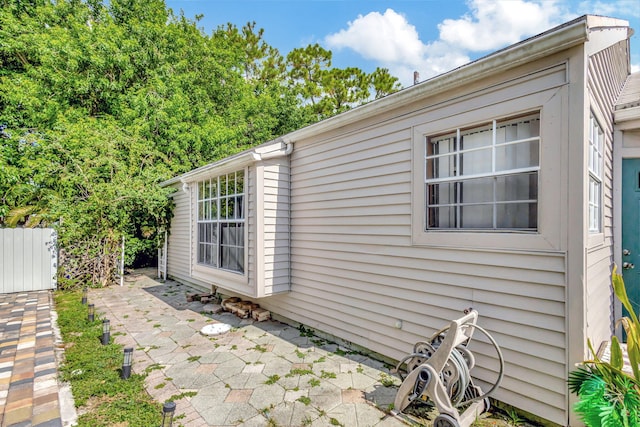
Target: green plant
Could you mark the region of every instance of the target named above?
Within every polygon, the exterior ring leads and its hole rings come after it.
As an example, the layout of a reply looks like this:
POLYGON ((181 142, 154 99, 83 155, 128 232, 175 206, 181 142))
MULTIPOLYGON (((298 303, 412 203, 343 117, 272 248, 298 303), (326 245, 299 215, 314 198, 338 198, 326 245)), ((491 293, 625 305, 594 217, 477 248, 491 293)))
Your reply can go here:
MULTIPOLYGON (((627 336, 627 351, 634 378, 637 383, 640 383, 640 323, 632 305, 627 295, 624 281, 622 275, 616 273, 615 265, 612 274, 612 282, 615 294, 629 313, 630 317, 623 317, 617 321, 618 325, 622 325, 627 336)), ((611 346, 611 363, 617 369, 622 369, 623 364, 621 348, 616 337, 613 336, 611 346)))
POLYGON ((311 387, 316 387, 320 385, 321 383, 321 381, 320 380, 316 378, 313 378, 309 380, 308 383, 311 387))
POLYGON ((301 324, 298 329, 300 333, 300 336, 305 337, 313 337, 315 333, 313 329, 308 329, 303 325, 301 324))
POLYGON ((334 379, 337 377, 335 373, 322 370, 321 373, 321 378, 328 379, 334 379))
POLYGON ((310 369, 296 368, 294 368, 290 370, 291 371, 284 376, 288 378, 295 376, 312 375, 313 371, 310 369))
POLYGON ((143 427, 160 424, 161 405, 153 400, 145 390, 144 380, 146 375, 132 374, 127 381, 120 379, 120 370, 122 362, 122 346, 113 343, 105 346, 101 345, 98 339, 102 332, 101 327, 97 322, 90 324, 86 322, 86 308, 80 304, 80 292, 56 292, 54 296, 58 315, 58 323, 65 343, 69 344, 65 350, 65 363, 60 367, 62 378, 70 382, 75 404, 83 412, 78 418, 78 427, 117 425, 123 425, 125 421, 129 427, 143 427))
POLYGON ((193 397, 197 395, 197 392, 193 391, 189 391, 187 392, 183 392, 179 394, 173 395, 166 401, 174 401, 179 400, 186 397, 187 398, 193 397))
POLYGON ((381 384, 385 387, 391 387, 395 385, 395 381, 393 377, 385 373, 380 373, 380 380, 381 384))
POLYGON ((330 424, 334 426, 339 426, 343 427, 343 424, 338 421, 337 419, 332 417, 331 419, 330 417, 330 424))
POLYGON ((296 400, 302 403, 307 406, 311 403, 311 399, 307 396, 301 396, 296 400))
POLYGON ((522 425, 524 421, 519 415, 515 409, 511 408, 508 408, 506 412, 506 417, 509 424, 514 426, 518 426, 522 425))
POLYGON ((274 384, 280 379, 279 375, 275 374, 268 377, 268 378, 265 382, 265 384, 270 385, 274 384))
POLYGON ((627 351, 632 370, 632 374, 623 371, 624 362, 622 348, 616 336, 611 337, 610 357, 608 361, 600 359, 589 339, 588 346, 593 356, 591 360, 584 361, 580 367, 569 374, 568 384, 571 392, 578 395, 579 401, 574 405, 574 410, 588 427, 607 427, 611 426, 640 427, 640 369, 638 364, 640 360, 640 324, 627 295, 623 277, 616 272, 615 265, 612 274, 612 285, 616 296, 628 312, 630 317, 623 317, 617 321, 615 325, 622 325, 627 337, 627 351))
POLYGON ((267 352, 267 348, 262 346, 258 344, 254 347, 248 349, 251 350, 255 350, 259 352, 263 353, 267 352))

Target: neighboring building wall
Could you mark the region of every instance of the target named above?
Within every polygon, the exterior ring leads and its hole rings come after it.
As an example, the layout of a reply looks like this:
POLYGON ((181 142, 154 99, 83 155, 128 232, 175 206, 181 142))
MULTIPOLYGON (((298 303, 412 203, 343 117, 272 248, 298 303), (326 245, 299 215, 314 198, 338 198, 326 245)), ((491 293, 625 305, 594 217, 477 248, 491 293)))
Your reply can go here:
MULTIPOLYGON (((507 362, 504 381, 495 398, 564 425, 567 412, 565 303, 566 287, 563 223, 545 209, 558 209, 567 185, 553 174, 562 168, 558 149, 567 142, 557 127, 566 113, 560 105, 566 105, 565 68, 557 64, 534 74, 530 68, 503 80, 510 81, 472 94, 459 94, 463 101, 443 101, 407 114, 396 112, 396 120, 372 119, 383 124, 343 130, 342 136, 312 141, 297 141, 291 162, 291 227, 292 293, 260 301, 274 312, 397 360, 411 352, 414 343, 425 339, 471 306, 480 312, 480 324, 489 330, 501 347, 507 362), (545 146, 541 151, 541 204, 545 205, 540 225, 550 236, 521 235, 512 233, 478 233, 461 246, 414 244, 414 223, 422 219, 414 214, 414 181, 423 174, 414 170, 421 142, 414 140, 414 128, 442 121, 450 123, 451 117, 469 118, 467 125, 540 108, 545 146), (547 249, 516 249, 498 244, 504 236, 512 241, 533 239, 547 249), (397 320, 402 320, 401 330, 395 327, 397 320)), ((478 334, 471 348, 478 361, 473 376, 490 383, 497 377, 496 356, 487 340, 478 334)))
POLYGON ((613 330, 613 297, 609 280, 613 257, 613 119, 612 110, 627 77, 628 41, 623 41, 591 56, 588 60, 587 85, 591 107, 604 131, 604 173, 603 192, 604 198, 603 209, 602 234, 589 235, 586 265, 587 303, 586 307, 587 335, 596 347, 604 340, 609 340, 613 330))

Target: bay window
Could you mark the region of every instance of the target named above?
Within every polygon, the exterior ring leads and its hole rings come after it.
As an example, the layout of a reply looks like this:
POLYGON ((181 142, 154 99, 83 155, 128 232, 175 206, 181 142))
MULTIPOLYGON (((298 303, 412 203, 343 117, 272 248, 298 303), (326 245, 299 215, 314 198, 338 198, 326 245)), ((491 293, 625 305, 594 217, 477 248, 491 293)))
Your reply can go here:
POLYGON ((245 186, 244 171, 237 171, 198 182, 197 227, 197 260, 198 264, 229 271, 243 273, 244 269, 245 249, 245 220, 244 197, 245 186))

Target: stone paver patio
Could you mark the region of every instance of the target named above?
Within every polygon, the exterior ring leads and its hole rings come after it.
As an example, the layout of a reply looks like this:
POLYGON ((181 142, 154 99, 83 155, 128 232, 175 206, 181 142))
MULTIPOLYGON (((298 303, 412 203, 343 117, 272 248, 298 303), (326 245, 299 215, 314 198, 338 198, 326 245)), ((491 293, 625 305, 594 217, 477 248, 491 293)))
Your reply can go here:
POLYGON ((125 286, 91 290, 89 296, 101 317, 110 319, 114 339, 119 343, 134 348, 133 372, 147 373, 146 386, 149 393, 160 403, 174 397, 177 404, 175 424, 187 427, 212 426, 317 426, 340 425, 347 427, 366 426, 407 426, 404 422, 387 414, 393 402, 399 380, 391 376, 384 364, 277 321, 254 322, 250 319, 241 319, 230 313, 202 314, 203 306, 200 302, 187 302, 185 295, 195 289, 173 281, 158 282, 143 274, 128 275, 125 286), (202 326, 217 322, 227 323, 233 327, 229 333, 208 338, 200 333, 202 326))

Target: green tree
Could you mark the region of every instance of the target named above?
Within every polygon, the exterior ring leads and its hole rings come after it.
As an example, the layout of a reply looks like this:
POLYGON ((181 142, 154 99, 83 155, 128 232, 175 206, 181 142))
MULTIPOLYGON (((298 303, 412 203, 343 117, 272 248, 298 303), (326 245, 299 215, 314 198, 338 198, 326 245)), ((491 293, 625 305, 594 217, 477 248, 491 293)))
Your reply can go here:
POLYGON ((374 98, 377 99, 398 91, 402 88, 402 87, 397 77, 392 76, 387 68, 382 68, 378 67, 370 76, 371 85, 373 89, 374 98))
MULTIPOLYGON (((160 234, 168 227, 171 208, 166 192, 156 184, 180 173, 233 154, 369 100, 370 76, 355 68, 331 69, 331 52, 316 44, 292 51, 286 58, 266 42, 264 32, 253 21, 239 29, 231 24, 219 27, 209 36, 197 27, 199 17, 194 21, 167 9, 163 0, 57 0, 0 0, 0 213, 0 226, 48 224, 57 227, 61 254, 61 283, 111 283, 114 279, 115 264, 122 236, 126 237, 128 265, 154 255, 160 234)), ((379 82, 393 79, 387 76, 377 78, 380 94, 395 89, 379 82)))

